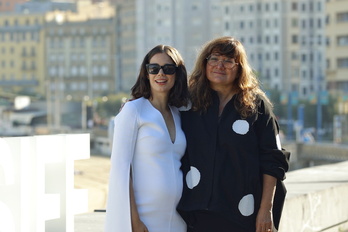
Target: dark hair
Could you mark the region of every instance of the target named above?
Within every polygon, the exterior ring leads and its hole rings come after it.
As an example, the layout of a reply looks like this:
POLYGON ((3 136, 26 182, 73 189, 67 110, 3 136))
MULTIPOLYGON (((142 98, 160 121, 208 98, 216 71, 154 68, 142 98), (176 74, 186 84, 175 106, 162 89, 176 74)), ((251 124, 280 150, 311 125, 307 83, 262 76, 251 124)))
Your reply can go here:
POLYGON ((173 87, 170 91, 168 100, 168 104, 172 105, 177 107, 186 106, 188 102, 187 72, 184 63, 183 59, 179 52, 173 47, 166 45, 158 45, 147 53, 142 62, 137 80, 134 86, 131 88, 132 92, 132 96, 136 99, 142 97, 149 99, 152 97, 150 84, 148 78, 148 74, 146 68, 146 64, 148 64, 153 56, 159 53, 164 53, 168 55, 173 61, 176 64, 177 68, 175 75, 175 82, 173 87))
POLYGON ((205 112, 212 103, 211 89, 206 74, 207 57, 214 53, 218 53, 225 56, 233 58, 238 65, 238 70, 236 78, 233 84, 237 97, 237 102, 235 102, 235 107, 243 117, 249 116, 257 111, 257 101, 258 97, 262 97, 268 103, 271 105, 271 103, 265 94, 260 88, 258 80, 247 59, 246 51, 241 43, 233 37, 226 36, 224 37, 217 38, 206 43, 198 56, 193 70, 190 76, 189 85, 190 93, 193 106, 193 110, 205 112))

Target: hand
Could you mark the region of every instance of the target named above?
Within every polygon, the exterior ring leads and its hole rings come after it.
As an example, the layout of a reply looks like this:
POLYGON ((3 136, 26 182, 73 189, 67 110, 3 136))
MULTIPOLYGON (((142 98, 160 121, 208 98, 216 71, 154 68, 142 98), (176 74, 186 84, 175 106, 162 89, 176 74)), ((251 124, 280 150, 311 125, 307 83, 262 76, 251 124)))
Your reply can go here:
POLYGON ((260 208, 257 215, 256 222, 256 232, 275 232, 273 229, 272 211, 269 209, 264 209, 260 208))
POLYGON ((144 223, 140 220, 137 221, 133 223, 132 224, 132 232, 149 232, 147 228, 144 223))

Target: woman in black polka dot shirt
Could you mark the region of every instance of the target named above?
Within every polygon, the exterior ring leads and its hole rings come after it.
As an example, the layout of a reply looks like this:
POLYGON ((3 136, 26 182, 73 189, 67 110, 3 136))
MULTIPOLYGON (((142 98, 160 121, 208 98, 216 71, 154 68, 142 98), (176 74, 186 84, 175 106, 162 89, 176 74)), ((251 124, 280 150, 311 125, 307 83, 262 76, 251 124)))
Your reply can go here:
POLYGON ((237 40, 231 37, 221 37, 208 42, 203 48, 198 57, 189 81, 189 86, 192 104, 192 108, 181 112, 183 129, 187 140, 187 149, 182 161, 182 168, 184 175, 184 187, 183 194, 178 206, 178 210, 188 225, 188 232, 247 232, 276 231, 279 222, 286 191, 282 181, 288 168, 289 153, 281 148, 278 124, 272 110, 272 104, 260 88, 255 74, 248 63, 246 53, 242 44, 237 40))

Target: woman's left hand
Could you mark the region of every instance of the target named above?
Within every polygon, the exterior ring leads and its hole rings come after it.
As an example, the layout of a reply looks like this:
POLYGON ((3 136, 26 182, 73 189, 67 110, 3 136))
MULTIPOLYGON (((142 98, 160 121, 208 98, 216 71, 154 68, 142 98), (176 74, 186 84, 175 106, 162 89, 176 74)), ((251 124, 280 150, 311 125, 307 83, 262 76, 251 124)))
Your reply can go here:
POLYGON ((274 232, 273 230, 272 211, 269 209, 264 209, 260 208, 257 215, 256 222, 256 232, 274 232))

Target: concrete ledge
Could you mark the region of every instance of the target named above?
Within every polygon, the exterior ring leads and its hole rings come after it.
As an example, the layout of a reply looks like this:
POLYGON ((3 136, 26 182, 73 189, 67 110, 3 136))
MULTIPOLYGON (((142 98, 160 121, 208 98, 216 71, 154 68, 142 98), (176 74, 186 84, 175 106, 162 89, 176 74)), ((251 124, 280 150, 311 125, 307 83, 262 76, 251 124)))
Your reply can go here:
MULTIPOLYGON (((348 161, 338 163, 301 169, 287 173, 287 178, 285 182, 288 192, 283 211, 279 232, 348 232, 348 161)), ((103 232, 105 213, 101 212, 75 215, 75 232, 103 232)))
POLYGON ((336 232, 348 230, 348 161, 339 163, 312 167, 289 172, 285 181, 288 193, 285 203, 279 231, 283 232, 336 232))

